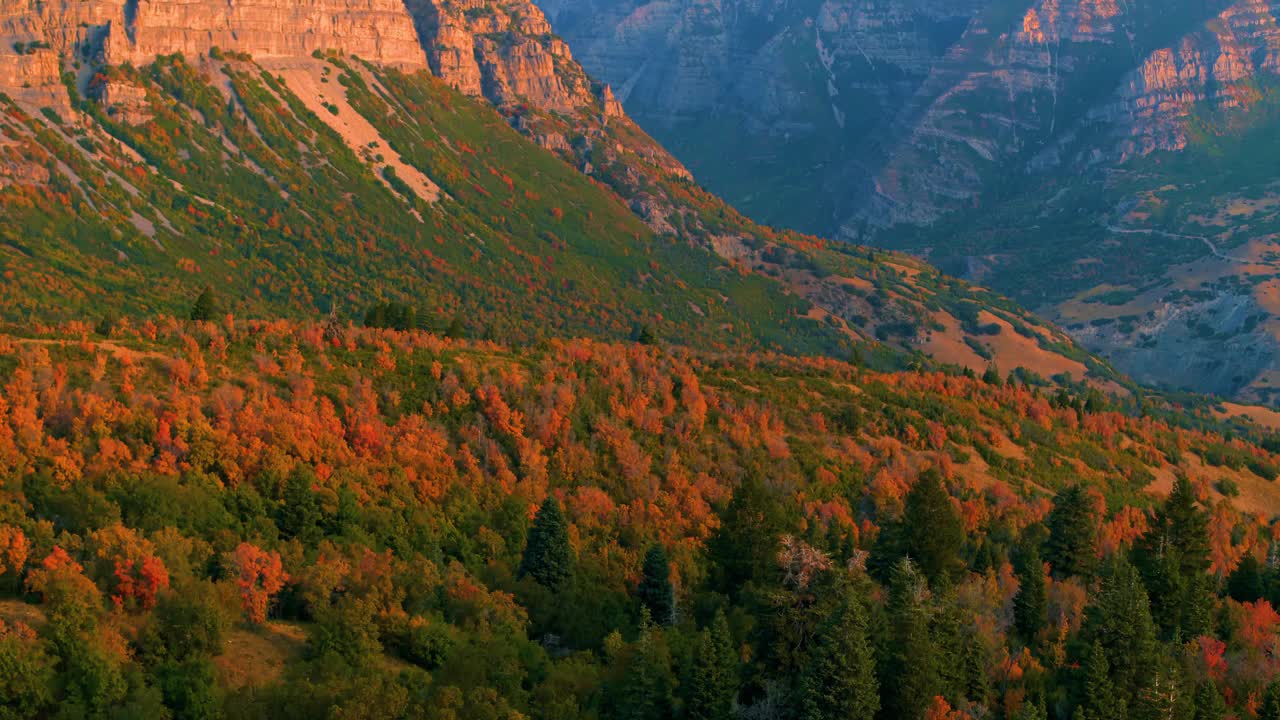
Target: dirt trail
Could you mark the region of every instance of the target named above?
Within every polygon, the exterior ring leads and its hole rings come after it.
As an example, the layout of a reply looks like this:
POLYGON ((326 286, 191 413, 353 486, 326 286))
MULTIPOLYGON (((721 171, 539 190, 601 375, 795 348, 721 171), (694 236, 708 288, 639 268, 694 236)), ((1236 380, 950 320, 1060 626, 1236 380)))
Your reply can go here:
MULTIPOLYGON (((154 351, 145 351, 129 348, 110 341, 89 340, 88 342, 96 349, 108 351, 117 358, 133 361, 140 359, 155 359, 167 361, 174 359, 169 355, 154 351)), ((0 333, 0 336, 20 345, 64 346, 81 344, 79 340, 52 339, 46 338, 27 338, 17 337, 0 333)))
POLYGON ((1214 256, 1220 259, 1240 263, 1254 263, 1259 261, 1251 259, 1226 254, 1220 251, 1214 243, 1206 236, 1177 234, 1154 229, 1130 229, 1122 228, 1112 225, 1107 225, 1106 230, 1119 234, 1130 234, 1153 235, 1175 239, 1197 240, 1203 242, 1214 256))

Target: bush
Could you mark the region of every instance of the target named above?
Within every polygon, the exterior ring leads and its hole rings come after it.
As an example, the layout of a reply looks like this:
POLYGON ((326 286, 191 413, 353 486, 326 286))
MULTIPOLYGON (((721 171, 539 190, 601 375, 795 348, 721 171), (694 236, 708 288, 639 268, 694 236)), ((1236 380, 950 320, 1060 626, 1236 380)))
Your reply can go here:
POLYGON ((453 628, 441 618, 426 619, 420 616, 414 616, 405 619, 394 628, 387 642, 388 649, 402 659, 427 670, 433 670, 441 666, 455 641, 453 628))

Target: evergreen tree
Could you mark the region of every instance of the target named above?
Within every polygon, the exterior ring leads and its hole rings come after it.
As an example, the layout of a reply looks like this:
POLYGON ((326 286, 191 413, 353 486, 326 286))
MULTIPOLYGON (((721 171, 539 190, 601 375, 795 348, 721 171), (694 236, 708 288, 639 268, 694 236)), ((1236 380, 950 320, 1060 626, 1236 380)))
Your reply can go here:
POLYGON ((1265 568, 1253 554, 1246 554, 1228 578, 1226 587, 1228 595, 1233 599, 1239 602, 1254 602, 1266 596, 1266 587, 1265 568))
POLYGON ((1275 680, 1266 689, 1263 695, 1262 702, 1257 715, 1257 720, 1280 720, 1280 680, 1275 680))
POLYGON ((935 664, 938 670, 940 694, 951 699, 964 698, 980 704, 985 704, 991 691, 987 671, 990 661, 987 656, 985 644, 975 636, 971 616, 957 598, 954 589, 949 589, 946 594, 935 598, 930 630, 939 657, 935 664))
POLYGON ((931 468, 920 475, 906 496, 903 523, 906 551, 934 588, 942 588, 962 573, 965 566, 960 554, 965 538, 962 522, 942 481, 941 474, 931 468))
POLYGON ((465 338, 467 334, 466 329, 459 317, 455 316, 447 326, 444 332, 445 337, 452 339, 461 339, 465 338))
POLYGON ((776 497, 758 478, 748 476, 735 491, 721 518, 720 526, 708 541, 708 548, 713 564, 713 580, 717 589, 735 599, 739 598, 745 585, 753 582, 760 583, 776 575, 777 557, 780 536, 787 530, 789 524, 780 498, 776 497))
POLYGON ((1000 387, 1002 383, 1000 372, 996 366, 993 364, 987 367, 982 377, 983 382, 989 385, 1000 387))
POLYGON ((197 298, 190 311, 189 316, 192 321, 209 321, 214 319, 217 313, 217 305, 215 297, 211 288, 206 287, 197 298))
POLYGON ((1097 551, 1096 533, 1097 521, 1083 484, 1075 484, 1065 489, 1055 497, 1047 522, 1049 534, 1045 549, 1045 556, 1055 577, 1087 576, 1092 573, 1096 563, 1097 551))
POLYGON ((685 716, 690 720, 731 720, 738 691, 738 658, 734 650, 732 638, 724 611, 718 611, 710 629, 702 629, 692 660, 692 666, 686 683, 685 706, 685 716))
POLYGON ((1199 507, 1191 484, 1185 477, 1179 476, 1169 497, 1157 512, 1151 526, 1135 546, 1134 557, 1151 594, 1152 613, 1164 637, 1169 639, 1193 637, 1208 631, 1213 593, 1207 574, 1210 563, 1210 550, 1208 530, 1209 515, 1199 507))
POLYGON ((669 625, 675 622, 675 602, 674 591, 670 578, 670 565, 665 551, 661 543, 654 543, 645 555, 642 571, 642 579, 637 589, 637 596, 643 607, 647 608, 652 619, 660 625, 669 625))
POLYGON ((1228 715, 1228 708, 1224 698, 1212 681, 1204 681, 1197 686, 1194 695, 1194 720, 1223 720, 1228 715))
POLYGON ((1047 594, 1043 563, 1036 548, 1033 544, 1025 551, 1017 570, 1019 586, 1014 602, 1014 624, 1024 643, 1031 645, 1047 622, 1047 594))
POLYGON ((549 494, 537 512, 529 532, 519 572, 520 577, 528 575, 551 590, 560 590, 572 576, 574 560, 568 537, 567 524, 558 501, 554 496, 549 494))
POLYGON ((1099 641, 1095 641, 1090 648, 1083 666, 1084 678, 1081 701, 1077 709, 1076 718, 1087 716, 1090 720, 1127 720, 1128 716, 1127 707, 1124 700, 1118 696, 1110 675, 1110 667, 1105 650, 1099 641))
POLYGON ((856 598, 848 597, 821 628, 799 681, 798 694, 798 719, 803 720, 873 720, 880 707, 879 690, 874 671, 874 659, 867 635, 867 620, 864 608, 856 598))
POLYGON ((639 637, 627 652, 612 651, 613 659, 617 665, 618 679, 613 686, 609 716, 615 720, 667 720, 672 717, 674 679, 671 670, 671 660, 661 629, 655 626, 645 617, 639 637))
POLYGON ((325 517, 316 493, 313 489, 313 475, 307 470, 300 468, 290 473, 285 485, 280 503, 277 508, 276 517, 277 525, 286 537, 298 539, 306 545, 315 545, 323 536, 323 530, 320 525, 325 517))
POLYGON ((886 692, 883 698, 887 717, 902 718, 919 718, 942 691, 942 685, 938 668, 939 653, 931 633, 931 610, 927 582, 909 559, 903 558, 893 570, 889 595, 890 635, 885 662, 884 676, 886 692))
MULTIPOLYGON (((1111 682, 1115 689, 1117 703, 1122 701, 1130 710, 1151 679, 1151 670, 1159 660, 1160 652, 1147 594, 1137 570, 1124 557, 1116 557, 1109 562, 1104 570, 1100 587, 1086 611, 1082 635, 1086 642, 1098 644, 1104 652, 1111 682)), ((1097 720, 1106 720, 1090 709, 1090 715, 1097 720)))
POLYGON ((1195 709, 1194 695, 1187 687, 1179 667, 1169 655, 1162 655, 1154 667, 1149 668, 1149 677, 1142 691, 1136 699, 1131 715, 1136 720, 1194 720, 1195 709))

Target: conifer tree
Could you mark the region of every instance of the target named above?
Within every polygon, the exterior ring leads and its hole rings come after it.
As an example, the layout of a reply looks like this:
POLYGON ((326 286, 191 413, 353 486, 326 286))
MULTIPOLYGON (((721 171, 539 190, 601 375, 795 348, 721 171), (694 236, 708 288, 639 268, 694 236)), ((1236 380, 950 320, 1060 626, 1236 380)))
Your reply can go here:
POLYGON ((1091 720, 1127 720, 1128 715, 1125 701, 1118 696, 1110 675, 1110 667, 1106 653, 1099 641, 1095 641, 1090 648, 1083 664, 1084 679, 1082 696, 1075 717, 1080 718, 1087 716, 1091 720))
POLYGON ((1193 488, 1187 478, 1179 476, 1168 499, 1159 509, 1149 529, 1134 547, 1135 561, 1151 593, 1152 611, 1163 636, 1169 639, 1194 637, 1208 630, 1213 594, 1207 574, 1210 563, 1210 550, 1208 530, 1208 514, 1198 506, 1193 488))
POLYGON ((191 308, 189 316, 192 321, 206 321, 213 320, 217 312, 216 301, 213 293, 212 288, 206 287, 200 294, 191 308))
POLYGON ((675 622, 675 599, 670 577, 670 565, 665 550, 659 542, 650 547, 644 559, 642 570, 642 579, 637 589, 637 596, 643 606, 647 608, 653 621, 660 625, 669 625, 675 622))
POLYGON ((614 662, 624 667, 616 668, 619 678, 613 688, 610 717, 616 720, 667 720, 672 717, 673 693, 674 680, 671 669, 671 659, 661 629, 652 624, 646 616, 643 621, 639 637, 626 653, 613 651, 614 662))
POLYGON ((1227 594, 1233 599, 1239 602, 1254 602, 1266 596, 1266 587, 1265 568, 1253 554, 1246 554, 1238 564, 1236 568, 1227 579, 1227 594))
POLYGON ((820 629, 799 682, 798 713, 799 720, 873 720, 880 707, 879 689, 874 670, 874 659, 867 635, 867 620, 864 608, 856 598, 848 597, 820 629))
POLYGON ((757 477, 747 477, 735 491, 722 517, 720 526, 708 541, 708 549, 714 564, 713 576, 717 589, 737 599, 744 586, 772 575, 776 567, 779 538, 787 528, 788 523, 780 500, 757 477))
POLYGON ((735 701, 738 691, 738 661, 728 623, 723 611, 718 611, 710 629, 702 629, 694 653, 690 675, 686 683, 685 714, 689 720, 731 720, 735 701))
POLYGON ((1275 680, 1266 689, 1263 695, 1261 705, 1258 712, 1257 720, 1280 720, 1280 680, 1275 680))
POLYGON ((906 496, 903 520, 907 553, 935 589, 947 585, 963 571, 965 566, 960 554, 965 538, 962 522, 942 481, 942 477, 936 470, 931 469, 921 473, 906 496))
POLYGON ((1194 720, 1223 720, 1228 714, 1228 707, 1221 693, 1212 681, 1204 681, 1197 685, 1194 695, 1194 720))
POLYGON ((1014 624, 1024 643, 1031 645, 1047 622, 1047 599, 1046 582, 1042 562, 1037 549, 1033 545, 1025 551, 1017 570, 1019 586, 1014 602, 1014 624))
POLYGON ((884 676, 886 692, 883 699, 887 716, 898 718, 920 718, 942 689, 938 667, 939 653, 931 633, 931 610, 927 583, 910 559, 902 558, 893 570, 889 593, 890 641, 884 676))
POLYGON ((1049 533, 1045 549, 1045 556, 1055 577, 1086 576, 1091 574, 1096 564, 1097 552, 1096 528, 1098 520, 1094 515, 1087 494, 1082 484, 1075 484, 1065 489, 1055 497, 1047 522, 1049 533))
MULTIPOLYGON (((1107 663, 1110 681, 1115 689, 1116 703, 1123 702, 1130 710, 1151 679, 1151 670, 1159 660, 1160 651, 1147 593, 1136 568, 1122 556, 1109 561, 1104 570, 1100 587, 1086 611, 1082 633, 1086 642, 1095 643, 1102 649, 1107 663)), ((1097 720, 1107 720, 1090 708, 1090 715, 1097 720)))
POLYGON ((549 494, 539 509, 529 531, 519 573, 521 577, 528 575, 547 588, 553 590, 560 590, 572 576, 574 559, 568 536, 567 523, 557 499, 549 494))

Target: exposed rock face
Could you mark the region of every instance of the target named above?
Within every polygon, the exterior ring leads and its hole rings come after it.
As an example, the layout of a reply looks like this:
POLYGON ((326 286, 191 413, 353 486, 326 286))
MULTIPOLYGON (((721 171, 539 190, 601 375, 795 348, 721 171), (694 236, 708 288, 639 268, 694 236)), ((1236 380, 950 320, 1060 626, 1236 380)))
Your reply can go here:
POLYGON ((143 124, 153 117, 145 92, 95 71, 128 62, 141 67, 160 55, 180 53, 193 60, 219 51, 246 54, 266 63, 310 64, 313 53, 330 50, 378 64, 412 70, 427 68, 462 92, 491 100, 524 133, 588 172, 639 160, 646 169, 608 173, 624 195, 667 175, 688 176, 688 170, 628 120, 609 87, 593 84, 573 58, 566 43, 553 35, 544 14, 528 0, 111 0, 0 0, 0 90, 29 110, 47 106, 63 112, 72 110, 62 75, 74 70, 79 91, 98 101, 115 118, 129 124, 143 124))
POLYGON ((239 0, 230 3, 211 0, 4 0, 0 4, 0 35, 12 42, 44 42, 63 55, 75 53, 87 58, 98 52, 107 63, 145 62, 159 54, 180 53, 198 55, 215 47, 262 57, 302 57, 316 50, 339 50, 382 64, 425 67, 425 59, 412 24, 400 0, 239 0))
POLYGON ((433 72, 461 91, 476 96, 485 96, 500 106, 527 101, 540 108, 567 112, 597 104, 589 81, 574 62, 564 41, 552 35, 550 26, 541 11, 527 1, 493 2, 489 0, 467 0, 447 3, 436 0, 406 0, 423 40, 433 72))
POLYGON ((895 123, 896 115, 988 0, 821 0, 798 3, 767 0, 539 0, 588 72, 609 83, 631 115, 690 164, 696 175, 736 203, 770 221, 829 232, 852 210, 848 203, 870 185, 868 157, 875 154, 876 135, 895 123), (794 186, 799 174, 814 185, 796 189, 795 198, 778 192, 780 186, 794 186), (732 186, 745 177, 760 178, 754 188, 734 194, 732 186), (796 213, 770 213, 773 204, 795 207, 796 213), (825 198, 833 208, 819 208, 814 199, 825 198), (684 141, 686 136, 706 139, 702 142, 684 141))
POLYGON ((425 58, 414 29, 401 0, 242 0, 231 2, 210 2, 206 0, 138 0, 134 17, 125 17, 123 27, 111 29, 107 61, 115 63, 125 60, 144 62, 157 55, 176 52, 195 55, 214 47, 248 53, 257 57, 304 57, 317 50, 339 50, 383 65, 425 66, 425 58))
POLYGON ((63 67, 75 59, 93 64, 146 63, 161 54, 183 53, 192 57, 209 53, 212 49, 248 53, 260 58, 305 57, 319 50, 336 50, 382 64, 412 68, 426 66, 426 57, 402 0, 239 0, 232 2, 207 0, 0 0, 0 87, 28 105, 67 105, 60 78, 63 67))
POLYGON ((1195 107, 1224 110, 1257 101, 1254 79, 1280 67, 1277 3, 1271 0, 1025 0, 1023 7, 995 0, 824 0, 797 4, 778 0, 540 0, 556 27, 591 73, 610 83, 630 113, 681 155, 713 189, 730 189, 734 177, 749 173, 762 177, 763 186, 728 196, 764 217, 833 234, 842 227, 851 235, 898 223, 929 223, 956 208, 978 203, 990 175, 1090 166, 1186 145, 1188 122, 1195 107), (806 206, 818 217, 774 216, 775 209, 757 201, 793 184, 799 175, 812 184, 796 195, 824 199, 806 206), (1077 138, 1101 126, 1111 142, 1079 148, 1077 138), (762 160, 754 165, 740 158, 745 146, 762 160), (726 188, 717 187, 717 169, 732 159, 724 174, 726 188))
POLYGON ((859 215, 877 225, 932 222, 950 210, 976 202, 993 173, 1032 173, 1061 168, 1074 171, 1103 163, 1113 164, 1160 150, 1180 150, 1186 146, 1193 112, 1246 107, 1260 99, 1255 79, 1275 75, 1280 67, 1280 31, 1275 20, 1280 3, 1259 0, 1207 3, 1115 3, 1110 0, 1040 0, 1009 32, 974 25, 950 62, 939 67, 916 100, 918 108, 877 179, 875 198, 859 215), (1077 139, 1089 131, 1096 141, 1084 147, 1077 139), (1112 141, 1096 143, 1098 129, 1112 141), (1166 26, 1179 26, 1184 32, 1170 35, 1166 26), (995 42, 981 42, 982 34, 995 42))
POLYGON ((1280 72, 1280 28, 1277 24, 1275 5, 1264 0, 1242 0, 1226 10, 1201 30, 1185 37, 1174 47, 1160 49, 1148 56, 1140 68, 1129 76, 1118 92, 1115 101, 1094 112, 1092 117, 1114 122, 1123 138, 1118 147, 1121 156, 1144 155, 1159 150, 1178 150, 1186 147, 1189 118, 1196 107, 1213 109, 1246 108, 1259 99, 1255 78, 1280 72))

